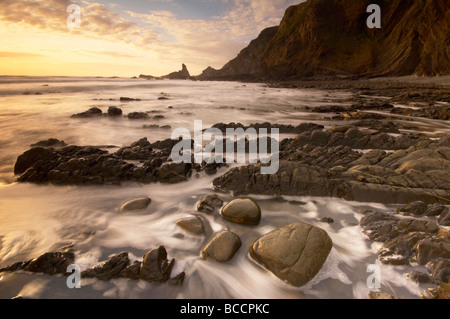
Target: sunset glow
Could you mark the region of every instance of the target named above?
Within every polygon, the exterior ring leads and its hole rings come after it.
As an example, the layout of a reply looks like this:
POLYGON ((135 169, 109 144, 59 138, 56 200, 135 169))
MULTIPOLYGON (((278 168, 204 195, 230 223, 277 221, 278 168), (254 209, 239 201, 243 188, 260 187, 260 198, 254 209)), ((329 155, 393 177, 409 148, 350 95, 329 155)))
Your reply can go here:
POLYGON ((181 1, 177 0, 108 1, 96 0, 74 2, 67 0, 3 0, 0 5, 0 39, 2 46, 0 53, 0 75, 122 76, 137 76, 141 74, 162 75, 180 69, 181 63, 185 63, 194 76, 209 66, 220 68, 229 60, 235 57, 263 28, 278 24, 286 8, 302 1, 284 0, 216 0, 181 1), (70 30, 66 22, 70 15, 66 10, 70 4, 77 4, 81 9, 80 28, 70 30))

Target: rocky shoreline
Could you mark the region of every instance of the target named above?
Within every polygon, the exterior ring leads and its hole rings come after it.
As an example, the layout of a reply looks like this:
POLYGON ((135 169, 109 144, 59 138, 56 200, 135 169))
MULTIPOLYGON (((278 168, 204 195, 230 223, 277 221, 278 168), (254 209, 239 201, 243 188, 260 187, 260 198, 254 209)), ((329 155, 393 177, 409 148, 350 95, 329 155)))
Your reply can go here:
MULTIPOLYGON (((303 123, 296 126, 271 123, 257 123, 250 125, 238 123, 218 123, 212 127, 224 132, 228 128, 278 128, 280 133, 295 136, 281 140, 279 149, 280 167, 278 173, 271 175, 260 174, 261 164, 244 165, 226 170, 227 164, 176 164, 171 161, 171 150, 178 141, 169 140, 153 141, 143 138, 128 146, 73 146, 54 138, 31 145, 30 149, 18 157, 14 169, 18 182, 23 183, 66 185, 95 185, 118 184, 127 182, 148 183, 184 183, 199 176, 202 171, 209 175, 217 175, 212 184, 216 192, 233 193, 235 199, 227 204, 216 195, 205 196, 195 205, 196 215, 176 221, 177 226, 192 235, 210 237, 200 253, 202 257, 213 262, 225 263, 230 261, 242 245, 240 238, 228 228, 210 235, 202 214, 219 214, 228 222, 250 226, 259 224, 263 212, 248 195, 332 197, 361 202, 407 205, 395 213, 362 211, 361 229, 372 243, 383 244, 377 256, 382 264, 417 266, 417 270, 410 272, 408 277, 415 282, 432 284, 437 287, 430 291, 430 298, 448 298, 448 286, 450 266, 450 238, 448 234, 450 195, 450 135, 425 132, 407 124, 414 117, 443 121, 448 120, 450 92, 447 87, 414 84, 401 88, 395 84, 388 87, 383 83, 370 84, 341 81, 310 82, 271 83, 270 87, 310 87, 352 91, 355 96, 339 105, 327 105, 304 109, 333 124, 326 127, 316 123, 303 123), (399 103, 410 105, 399 108, 392 105, 399 103), (414 94, 408 93, 410 88, 418 88, 414 94)), ((252 258, 277 277, 291 285, 301 287, 312 279, 321 269, 333 245, 326 232, 311 225, 297 223, 282 227, 255 240, 248 249, 252 258)), ((174 260, 169 261, 164 246, 151 251, 140 261, 131 262, 126 252, 115 255, 100 265, 82 272, 84 277, 105 280, 124 278, 182 286, 188 270, 171 278, 174 260)), ((26 271, 50 274, 65 274, 65 265, 76 258, 70 251, 45 254, 34 260, 15 264, 0 271, 26 271)), ((144 209, 152 203, 151 198, 139 198, 123 204, 121 213, 144 209)), ((79 118, 93 118, 103 115, 101 110, 95 108, 73 116, 79 118)), ((123 117, 122 110, 116 107, 109 107, 108 116, 123 117)), ((144 119, 149 117, 148 112, 127 115, 128 119, 144 119)), ((333 223, 333 219, 323 219, 324 223, 333 223)), ((380 297, 375 291, 373 297, 380 297)))

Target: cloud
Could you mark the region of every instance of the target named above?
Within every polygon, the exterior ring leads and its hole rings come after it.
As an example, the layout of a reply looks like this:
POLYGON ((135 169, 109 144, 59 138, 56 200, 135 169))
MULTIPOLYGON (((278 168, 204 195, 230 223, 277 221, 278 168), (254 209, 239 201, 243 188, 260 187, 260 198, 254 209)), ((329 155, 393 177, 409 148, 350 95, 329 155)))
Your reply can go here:
POLYGON ((14 52, 4 51, 0 51, 0 58, 29 58, 42 57, 45 55, 31 53, 23 52, 14 52))
MULTIPOLYGON (((178 17, 170 8, 181 5, 179 0, 145 0, 149 2, 167 3, 167 9, 143 12, 117 11, 117 6, 98 3, 93 0, 81 0, 77 3, 69 0, 0 0, 0 28, 13 32, 24 30, 29 33, 41 33, 83 38, 125 44, 124 51, 134 52, 138 51, 159 59, 164 64, 171 60, 171 64, 184 62, 198 71, 208 66, 221 67, 231 59, 265 28, 278 24, 288 6, 302 2, 297 0, 200 0, 208 3, 219 1, 226 4, 229 8, 223 14, 205 19, 191 19, 178 17), (70 30, 67 25, 67 7, 74 3, 81 6, 81 28, 70 30)), ((98 50, 81 47, 78 51, 86 55, 100 55, 117 58, 133 58, 142 56, 114 51, 99 47, 98 50)), ((127 8, 124 3, 120 8, 127 8)))

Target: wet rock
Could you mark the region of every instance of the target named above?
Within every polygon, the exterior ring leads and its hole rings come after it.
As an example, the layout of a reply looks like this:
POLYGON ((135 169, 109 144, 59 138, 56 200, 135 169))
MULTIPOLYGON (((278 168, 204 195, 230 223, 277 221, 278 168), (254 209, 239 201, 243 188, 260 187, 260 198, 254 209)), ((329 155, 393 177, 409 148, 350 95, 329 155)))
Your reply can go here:
POLYGON ((144 256, 142 267, 140 274, 140 279, 144 280, 148 282, 158 284, 166 282, 170 279, 170 275, 175 262, 173 258, 170 262, 167 258, 167 250, 162 246, 157 249, 152 250, 144 256))
POLYGON ((205 233, 205 232, 202 220, 198 217, 192 217, 190 218, 185 218, 179 219, 176 223, 177 225, 185 230, 190 233, 196 235, 201 235, 205 233))
POLYGON ((15 164, 14 170, 14 174, 16 175, 25 173, 26 170, 33 166, 36 162, 47 163, 57 158, 57 154, 53 151, 45 148, 40 147, 36 147, 27 151, 19 156, 15 164))
POLYGON ((134 280, 139 280, 140 278, 140 272, 142 263, 139 261, 134 261, 134 262, 126 267, 120 272, 119 277, 134 280))
POLYGON ((433 283, 434 281, 429 275, 423 272, 419 271, 411 271, 408 275, 409 279, 413 281, 414 282, 421 284, 426 284, 433 283))
POLYGON ((438 221, 440 226, 450 226, 450 210, 446 209, 446 211, 442 213, 438 221))
POLYGON ((104 263, 92 269, 87 270, 82 272, 82 278, 95 278, 99 280, 106 281, 119 277, 121 273, 130 263, 129 257, 127 252, 123 252, 112 257, 104 263))
POLYGON ((445 283, 449 282, 450 278, 450 260, 448 259, 438 259, 431 262, 427 265, 427 269, 431 272, 431 277, 436 281, 445 283))
POLYGON ((167 183, 171 184, 176 183, 187 181, 192 171, 192 164, 188 163, 182 163, 178 164, 174 163, 170 163, 165 165, 161 166, 157 174, 158 181, 162 183, 167 183))
POLYGON ((210 194, 202 197, 200 199, 197 203, 196 207, 197 211, 206 213, 210 214, 219 209, 223 206, 223 201, 218 195, 214 194, 210 194))
POLYGON ((70 117, 74 118, 86 118, 97 117, 103 115, 102 110, 97 107, 93 107, 86 111, 81 113, 75 114, 70 117))
POLYGON ((20 270, 36 273, 43 273, 49 275, 61 274, 65 274, 69 265, 73 264, 75 260, 75 255, 70 252, 52 252, 50 253, 46 253, 35 259, 23 262, 19 262, 7 267, 0 269, 0 273, 5 272, 12 272, 20 270))
POLYGON ((427 210, 424 215, 427 216, 432 216, 434 217, 439 216, 443 214, 448 211, 448 209, 446 206, 437 204, 436 204, 429 206, 427 210))
POLYGON ((120 211, 123 212, 127 212, 139 210, 142 210, 146 208, 150 205, 151 201, 151 199, 147 197, 142 197, 144 198, 139 198, 131 200, 127 202, 122 205, 120 211))
POLYGON ((326 217, 324 219, 323 217, 320 221, 323 223, 332 224, 334 223, 334 220, 332 218, 326 217))
POLYGON ((122 109, 119 108, 114 106, 112 106, 108 108, 108 116, 114 117, 117 116, 121 116, 123 113, 122 109))
POLYGON ((418 242, 415 248, 417 255, 417 262, 421 265, 425 265, 429 262, 439 258, 446 259, 450 259, 450 240, 443 238, 427 238, 418 242))
POLYGON ((411 203, 405 207, 398 210, 398 213, 403 212, 401 213, 405 213, 405 215, 412 215, 421 216, 425 214, 428 209, 428 205, 421 201, 417 201, 411 203))
POLYGON ((128 115, 127 117, 132 120, 147 119, 149 118, 149 115, 147 113, 141 112, 133 112, 129 114, 128 115))
POLYGON ((247 225, 258 225, 261 219, 261 209, 257 203, 253 199, 249 198, 239 198, 233 200, 224 207, 221 212, 222 216, 227 220, 236 223, 247 225))
POLYGON ((122 102, 130 102, 137 101, 141 101, 140 99, 136 99, 127 97, 121 97, 120 100, 122 102))
POLYGON ((50 139, 33 144, 30 146, 33 148, 39 147, 44 148, 61 148, 67 146, 67 144, 63 141, 57 140, 59 139, 50 138, 50 139))
POLYGON ((241 240, 238 235, 226 230, 224 230, 214 236, 202 250, 202 254, 205 258, 214 260, 221 263, 225 263, 231 260, 240 248, 242 244, 241 240))
POLYGON ((282 280, 294 286, 300 287, 304 285, 316 276, 325 262, 332 248, 332 242, 327 233, 323 230, 307 224, 301 223, 296 223, 278 229, 258 239, 250 248, 250 253, 253 258, 282 280))

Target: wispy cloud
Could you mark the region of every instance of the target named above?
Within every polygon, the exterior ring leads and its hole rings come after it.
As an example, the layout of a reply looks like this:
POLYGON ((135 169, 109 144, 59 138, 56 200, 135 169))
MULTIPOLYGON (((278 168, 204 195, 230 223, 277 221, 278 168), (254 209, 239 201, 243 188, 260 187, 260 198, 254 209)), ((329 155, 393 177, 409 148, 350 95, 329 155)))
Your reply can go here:
MULTIPOLYGON (((303 2, 299 0, 199 0, 197 2, 211 3, 220 2, 229 8, 218 16, 192 19, 179 17, 172 9, 187 4, 178 0, 144 0, 148 2, 158 3, 158 6, 167 5, 165 10, 141 11, 127 9, 127 3, 113 3, 106 5, 93 0, 81 0, 77 2, 68 0, 0 0, 0 28, 12 33, 17 32, 38 33, 43 37, 47 35, 56 35, 70 38, 76 43, 76 37, 98 41, 99 47, 80 47, 76 51, 85 55, 118 58, 140 58, 144 55, 152 57, 147 68, 151 68, 151 63, 162 65, 178 65, 183 62, 198 73, 207 66, 220 67, 233 57, 264 28, 278 24, 287 6, 303 2), (67 26, 67 7, 74 3, 81 6, 81 28, 70 30, 67 26), (123 50, 117 51, 100 44, 106 42, 114 44, 123 44, 123 50)), ((15 57, 20 57, 21 47, 4 47, 5 51, 0 57, 8 56, 6 50, 16 53, 15 57)))
POLYGON ((14 52, 4 51, 0 51, 0 58, 30 58, 43 57, 44 55, 32 53, 22 52, 14 52))

